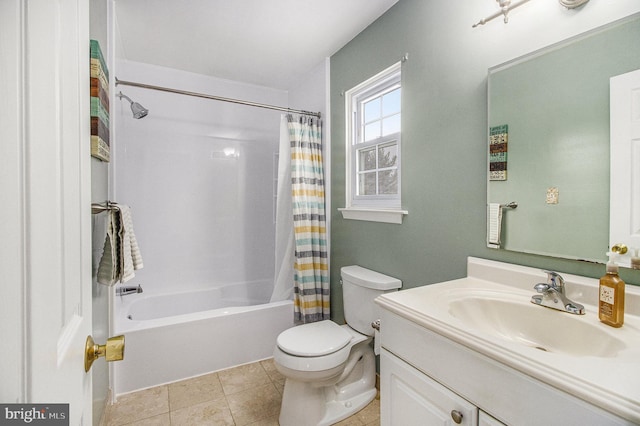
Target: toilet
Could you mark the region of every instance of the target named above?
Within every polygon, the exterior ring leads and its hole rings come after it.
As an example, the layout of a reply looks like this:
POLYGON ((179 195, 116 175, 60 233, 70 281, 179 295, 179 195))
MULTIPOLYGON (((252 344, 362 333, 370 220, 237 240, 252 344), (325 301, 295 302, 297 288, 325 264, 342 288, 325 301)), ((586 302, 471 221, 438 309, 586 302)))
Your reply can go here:
POLYGON ((343 420, 363 408, 375 398, 377 392, 375 386, 375 356, 372 344, 374 332, 372 322, 377 320, 375 298, 384 293, 397 290, 402 284, 400 280, 355 265, 341 268, 343 302, 346 325, 340 325, 328 320, 297 326, 286 330, 278 336, 273 358, 277 369, 286 378, 279 421, 281 426, 328 426, 343 420))

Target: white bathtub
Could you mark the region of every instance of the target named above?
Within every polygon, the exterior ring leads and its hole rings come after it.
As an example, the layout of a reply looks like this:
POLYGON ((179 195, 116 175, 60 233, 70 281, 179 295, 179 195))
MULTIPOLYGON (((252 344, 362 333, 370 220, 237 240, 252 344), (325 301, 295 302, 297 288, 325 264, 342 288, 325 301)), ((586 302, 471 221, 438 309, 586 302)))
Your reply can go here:
POLYGON ((291 301, 264 303, 269 297, 263 293, 271 287, 263 281, 228 285, 210 289, 159 295, 135 294, 115 298, 115 335, 125 334, 125 360, 113 364, 114 370, 114 393, 117 395, 176 381, 271 357, 278 334, 293 325, 293 309, 291 301))

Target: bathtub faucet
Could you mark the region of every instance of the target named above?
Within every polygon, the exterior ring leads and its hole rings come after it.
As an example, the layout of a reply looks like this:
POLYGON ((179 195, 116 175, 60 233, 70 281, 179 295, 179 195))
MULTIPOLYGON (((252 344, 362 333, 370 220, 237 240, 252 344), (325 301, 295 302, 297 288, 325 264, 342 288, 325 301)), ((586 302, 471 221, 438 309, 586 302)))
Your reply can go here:
POLYGON ((116 290, 116 295, 121 296, 138 293, 143 293, 143 290, 140 284, 139 286, 125 286, 117 287, 116 290))

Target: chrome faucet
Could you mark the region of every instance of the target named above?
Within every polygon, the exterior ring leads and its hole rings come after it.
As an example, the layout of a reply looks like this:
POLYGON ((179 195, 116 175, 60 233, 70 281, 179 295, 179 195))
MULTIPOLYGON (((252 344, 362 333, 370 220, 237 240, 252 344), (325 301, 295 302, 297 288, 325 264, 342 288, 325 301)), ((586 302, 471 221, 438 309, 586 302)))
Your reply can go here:
POLYGON ((555 271, 543 271, 547 273, 547 283, 539 283, 534 286, 534 289, 541 294, 532 296, 531 303, 537 304, 543 306, 554 309, 580 315, 585 314, 584 306, 568 299, 565 294, 565 283, 563 277, 555 271))
POLYGON ((137 286, 125 286, 117 287, 116 290, 116 295, 121 296, 138 293, 143 293, 143 290, 140 284, 137 286))

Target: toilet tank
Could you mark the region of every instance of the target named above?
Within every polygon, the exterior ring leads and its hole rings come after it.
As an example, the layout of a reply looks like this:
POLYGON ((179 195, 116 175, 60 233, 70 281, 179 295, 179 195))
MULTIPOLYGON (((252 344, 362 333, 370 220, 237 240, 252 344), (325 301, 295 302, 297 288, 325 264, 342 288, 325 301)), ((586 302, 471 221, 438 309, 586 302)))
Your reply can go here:
POLYGON ((350 327, 363 334, 370 336, 375 332, 370 323, 378 319, 377 310, 377 306, 374 302, 375 298, 387 292, 396 291, 402 286, 401 280, 386 275, 355 265, 341 268, 344 316, 347 323, 350 327))

